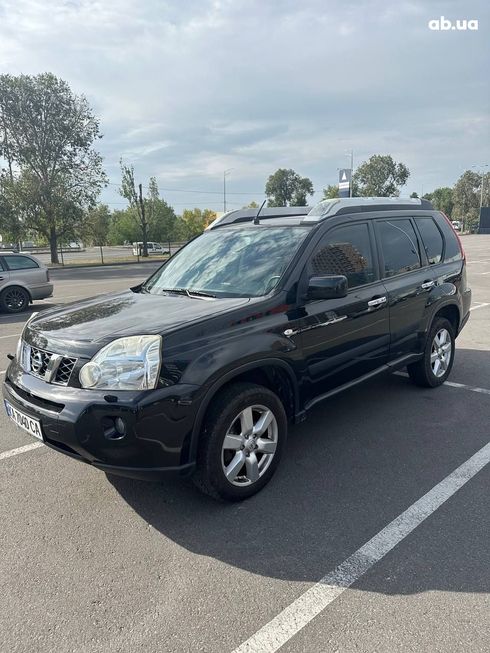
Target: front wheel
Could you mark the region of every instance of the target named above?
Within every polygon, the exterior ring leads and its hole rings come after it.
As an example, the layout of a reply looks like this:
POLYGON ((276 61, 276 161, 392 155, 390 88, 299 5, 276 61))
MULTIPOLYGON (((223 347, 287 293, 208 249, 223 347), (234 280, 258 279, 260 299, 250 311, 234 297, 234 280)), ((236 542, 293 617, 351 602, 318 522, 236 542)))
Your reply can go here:
POLYGON ((265 387, 250 383, 233 383, 214 399, 206 418, 198 452, 197 469, 193 480, 200 490, 216 498, 232 501, 238 501, 248 498, 263 488, 269 481, 277 468, 287 436, 287 421, 284 408, 277 395, 265 387))
POLYGON ((423 358, 407 367, 408 372, 411 379, 415 384, 424 387, 436 387, 445 382, 450 373, 454 361, 455 345, 454 329, 451 323, 446 319, 441 317, 435 319, 429 332, 424 352, 423 358))

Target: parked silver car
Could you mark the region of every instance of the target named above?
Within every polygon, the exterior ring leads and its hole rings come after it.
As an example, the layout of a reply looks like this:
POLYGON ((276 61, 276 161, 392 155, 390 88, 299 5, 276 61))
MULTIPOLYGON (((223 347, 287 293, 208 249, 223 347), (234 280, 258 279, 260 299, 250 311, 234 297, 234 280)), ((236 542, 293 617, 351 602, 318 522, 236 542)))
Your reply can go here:
POLYGON ((53 286, 50 282, 49 269, 33 256, 21 253, 0 252, 0 311, 10 313, 17 313, 23 311, 32 301, 46 298, 52 296, 53 286))

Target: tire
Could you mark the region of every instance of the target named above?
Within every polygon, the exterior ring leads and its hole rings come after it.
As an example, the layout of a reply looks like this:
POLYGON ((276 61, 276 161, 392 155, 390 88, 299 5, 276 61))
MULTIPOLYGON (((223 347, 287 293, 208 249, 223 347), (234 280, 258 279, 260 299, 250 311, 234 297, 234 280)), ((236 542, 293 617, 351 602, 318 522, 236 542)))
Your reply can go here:
POLYGON ((252 496, 263 488, 271 479, 280 461, 287 437, 287 418, 282 402, 272 391, 262 386, 250 383, 237 382, 229 386, 216 396, 212 402, 206 416, 197 455, 197 467, 193 479, 196 486, 203 492, 215 498, 230 501, 240 501, 252 496), (225 448, 225 437, 230 447, 225 448))
POLYGON ((424 351, 423 358, 407 367, 408 372, 411 379, 416 385, 423 387, 437 387, 446 381, 451 371, 454 359, 455 349, 455 342, 454 327, 446 318, 436 317, 429 331, 424 351))
POLYGON ((17 286, 9 286, 0 293, 0 310, 7 313, 19 313, 23 311, 28 307, 30 300, 29 293, 24 288, 17 286))

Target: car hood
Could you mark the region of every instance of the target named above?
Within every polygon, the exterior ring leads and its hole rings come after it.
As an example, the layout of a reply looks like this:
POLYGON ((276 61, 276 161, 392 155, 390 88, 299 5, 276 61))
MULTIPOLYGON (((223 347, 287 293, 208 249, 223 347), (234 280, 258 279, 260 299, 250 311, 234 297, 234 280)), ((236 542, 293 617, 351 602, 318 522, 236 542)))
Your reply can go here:
POLYGON ((247 304, 250 300, 246 298, 197 299, 182 295, 157 295, 128 291, 102 295, 42 312, 29 323, 25 331, 24 338, 33 346, 59 352, 88 353, 94 350, 93 344, 97 344, 96 349, 118 337, 146 334, 164 334, 189 324, 209 318, 247 304))

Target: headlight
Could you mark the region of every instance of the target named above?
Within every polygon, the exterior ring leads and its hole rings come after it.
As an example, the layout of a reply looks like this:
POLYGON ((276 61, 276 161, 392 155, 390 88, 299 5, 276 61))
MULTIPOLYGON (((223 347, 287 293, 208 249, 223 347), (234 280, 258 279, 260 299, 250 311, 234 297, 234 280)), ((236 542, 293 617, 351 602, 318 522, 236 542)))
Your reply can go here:
POLYGON ((25 367, 23 357, 23 337, 27 326, 32 320, 39 312, 37 311, 32 313, 24 325, 21 335, 18 340, 16 350, 16 359, 23 369, 25 367))
POLYGON ((158 335, 142 335, 136 336, 119 338, 102 348, 92 359, 81 368, 79 376, 82 388, 121 390, 143 390, 156 388, 161 365, 161 348, 162 338, 158 335))

